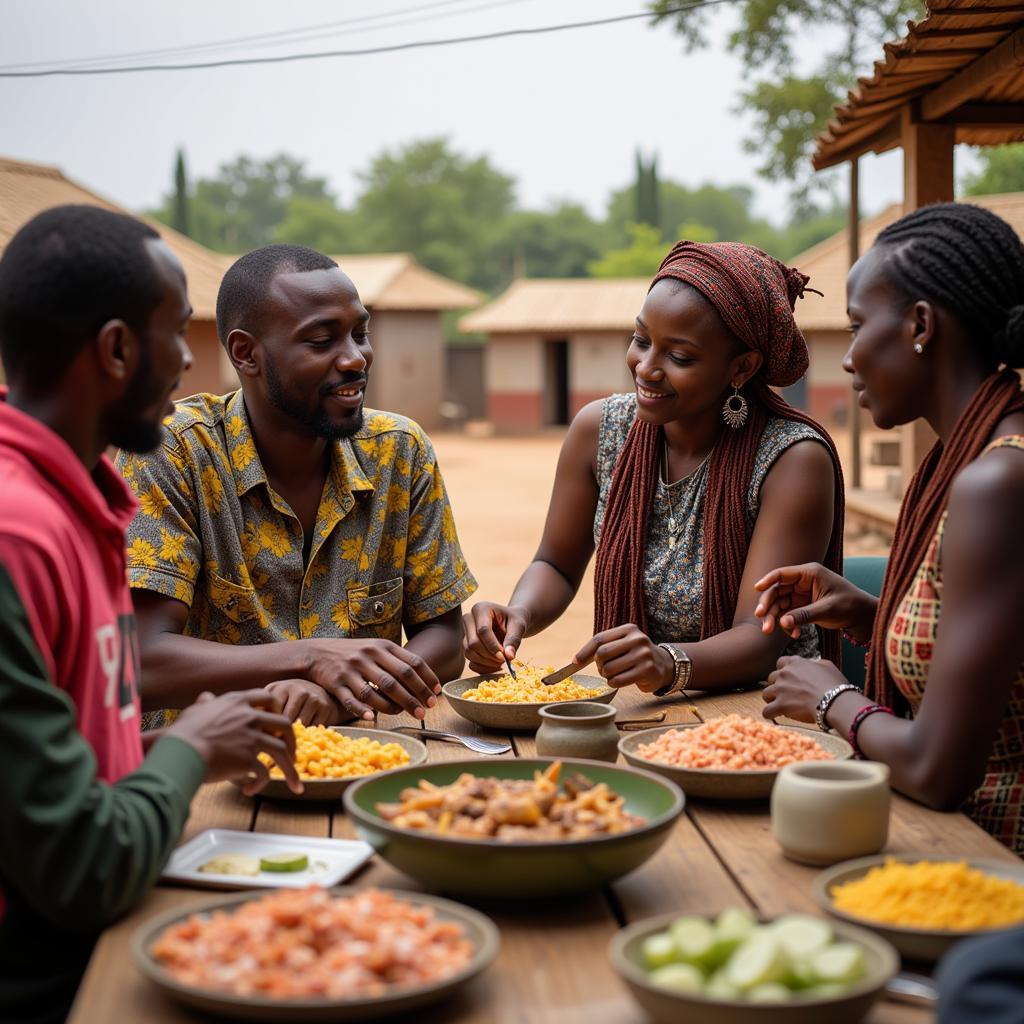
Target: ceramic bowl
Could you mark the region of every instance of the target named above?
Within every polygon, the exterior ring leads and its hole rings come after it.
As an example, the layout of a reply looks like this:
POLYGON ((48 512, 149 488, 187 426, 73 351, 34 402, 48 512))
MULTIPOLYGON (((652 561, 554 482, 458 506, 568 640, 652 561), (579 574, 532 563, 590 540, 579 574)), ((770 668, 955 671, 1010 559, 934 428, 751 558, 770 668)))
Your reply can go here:
POLYGON ((894 856, 879 856, 863 857, 841 863, 820 873, 814 880, 812 892, 817 903, 830 914, 844 922, 848 922, 873 931, 888 941, 906 958, 926 962, 936 961, 953 946, 964 939, 992 934, 1005 929, 965 930, 946 930, 896 926, 847 913, 836 908, 831 897, 832 890, 839 885, 861 878, 872 868, 884 865, 886 859, 896 859, 904 862, 965 860, 968 866, 1024 885, 1024 865, 1020 862, 964 858, 947 855, 894 856))
POLYGON ((899 969, 899 957, 889 943, 863 928, 837 923, 832 928, 839 939, 856 942, 864 948, 867 965, 865 977, 839 996, 824 998, 801 998, 778 1004, 758 1004, 740 1001, 714 1000, 701 995, 672 992, 650 983, 643 961, 642 944, 647 937, 666 928, 680 914, 676 913, 638 922, 623 929, 614 936, 609 948, 609 957, 614 967, 650 1019, 661 1024, 829 1024, 855 1024, 862 1021, 889 981, 899 969))
MULTIPOLYGON (((311 801, 339 799, 348 787, 359 780, 370 776, 355 777, 339 779, 303 779, 304 789, 301 794, 295 794, 289 789, 285 780, 272 778, 258 795, 269 799, 311 801)), ((427 758, 427 748, 421 741, 403 734, 370 728, 333 726, 331 730, 352 738, 366 738, 383 743, 396 743, 409 753, 410 761, 400 768, 406 768, 424 763, 427 758)), ((376 772, 374 776, 385 774, 398 769, 390 769, 383 772, 376 772)))
MULTIPOLYGON (((640 746, 650 743, 662 734, 673 729, 684 730, 698 727, 699 723, 662 726, 629 734, 620 740, 619 751, 629 764, 655 772, 677 783, 689 797, 723 800, 762 800, 769 797, 779 769, 758 771, 684 768, 642 757, 638 752, 640 746)), ((810 737, 838 761, 852 757, 852 747, 840 737, 813 729, 791 726, 776 727, 810 737)))
POLYGON ((646 824, 629 832, 589 839, 534 841, 506 841, 443 836, 397 827, 377 814, 377 804, 397 802, 402 790, 425 780, 435 785, 448 785, 465 772, 481 777, 528 780, 551 765, 551 759, 516 759, 488 761, 466 760, 407 768, 359 781, 344 794, 344 805, 358 832, 384 860, 424 884, 451 894, 496 900, 553 897, 595 889, 639 867, 662 845, 683 808, 684 796, 674 784, 646 771, 589 760, 562 760, 561 779, 580 773, 625 797, 625 810, 646 818, 646 824))
MULTIPOLYGON (((442 691, 454 711, 464 718, 486 728, 517 731, 536 730, 541 724, 539 710, 551 702, 522 703, 510 704, 468 700, 461 697, 464 692, 477 686, 481 681, 497 679, 499 675, 486 675, 451 681, 443 685, 442 691)), ((593 690, 593 695, 586 700, 609 704, 617 691, 607 686, 605 680, 599 677, 580 674, 572 677, 580 685, 593 690)))
MULTIPOLYGON (((395 990, 382 996, 339 999, 278 1000, 266 997, 245 997, 187 985, 172 978, 149 952, 163 930, 195 913, 234 909, 246 902, 263 897, 265 893, 247 893, 177 908, 151 919, 136 932, 132 942, 132 954, 140 971, 170 998, 193 1009, 237 1020, 281 1022, 285 1024, 305 1024, 309 1022, 342 1022, 384 1019, 438 1002, 451 995, 488 967, 497 954, 500 942, 497 928, 486 916, 472 909, 431 895, 393 890, 392 895, 414 904, 432 908, 439 920, 459 922, 475 949, 471 962, 456 974, 433 984, 395 990)), ((340 887, 330 891, 338 895, 351 895, 359 891, 354 887, 340 887)))

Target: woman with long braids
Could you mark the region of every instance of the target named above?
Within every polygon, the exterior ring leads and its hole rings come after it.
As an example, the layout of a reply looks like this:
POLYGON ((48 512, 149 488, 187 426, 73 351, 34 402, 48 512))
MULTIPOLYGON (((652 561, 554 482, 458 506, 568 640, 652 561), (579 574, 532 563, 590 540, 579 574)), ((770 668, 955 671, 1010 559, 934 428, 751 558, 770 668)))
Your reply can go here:
POLYGON ((494 672, 526 636, 539 632, 560 616, 575 595, 595 547, 595 634, 575 656, 580 665, 593 661, 611 687, 633 686, 662 695, 683 690, 731 687, 765 678, 786 645, 802 654, 838 655, 838 634, 811 628, 794 638, 764 635, 754 614, 758 599, 753 583, 779 561, 780 553, 821 560, 841 572, 843 490, 836 450, 822 428, 782 400, 771 388, 795 384, 809 365, 805 341, 793 319, 793 307, 809 279, 759 250, 746 245, 678 243, 665 258, 639 314, 626 356, 636 391, 589 404, 575 417, 562 447, 542 543, 507 604, 477 603, 466 617, 468 658, 473 671, 494 672))
POLYGON ((766 717, 788 716, 836 729, 867 757, 889 764, 894 787, 936 808, 963 808, 983 827, 1016 852, 1024 854, 1024 536, 1024 395, 1014 367, 1024 364, 1024 247, 1010 226, 982 207, 949 203, 925 207, 890 225, 848 275, 848 306, 853 339, 843 364, 876 424, 886 428, 923 418, 939 437, 912 480, 902 506, 880 599, 873 599, 821 565, 795 565, 773 571, 757 583, 764 630, 795 634, 811 623, 848 630, 852 638, 870 646, 865 694, 847 687, 833 665, 783 657, 765 690, 766 717))

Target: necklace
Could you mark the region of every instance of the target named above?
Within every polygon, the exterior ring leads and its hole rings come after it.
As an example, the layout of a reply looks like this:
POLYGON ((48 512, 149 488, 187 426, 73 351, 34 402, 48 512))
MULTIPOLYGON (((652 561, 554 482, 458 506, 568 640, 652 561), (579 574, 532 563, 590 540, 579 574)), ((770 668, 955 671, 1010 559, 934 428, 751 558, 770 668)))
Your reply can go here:
POLYGON ((663 483, 666 496, 668 500, 669 510, 668 528, 669 532, 669 548, 674 549, 676 542, 677 523, 676 518, 676 509, 672 494, 672 488, 677 485, 693 479, 703 468, 709 460, 714 449, 712 448, 699 464, 690 474, 671 484, 669 482, 668 442, 663 441, 662 449, 663 461, 663 483))

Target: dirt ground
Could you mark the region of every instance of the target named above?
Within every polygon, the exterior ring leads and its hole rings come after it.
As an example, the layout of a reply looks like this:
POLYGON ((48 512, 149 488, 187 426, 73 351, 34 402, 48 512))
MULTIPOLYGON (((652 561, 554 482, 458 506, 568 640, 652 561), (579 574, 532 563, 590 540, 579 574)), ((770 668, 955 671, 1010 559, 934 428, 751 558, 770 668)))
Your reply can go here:
MULTIPOLYGON (((481 587, 470 603, 480 600, 507 601, 518 578, 533 557, 540 539, 563 433, 553 431, 542 435, 519 438, 499 437, 475 437, 463 434, 437 434, 432 436, 454 510, 461 546, 481 587)), ((522 648, 522 656, 534 664, 563 666, 592 634, 592 564, 579 592, 566 614, 542 635, 528 639, 522 648)), ((847 552, 853 554, 877 553, 881 545, 877 538, 848 537, 847 552)))

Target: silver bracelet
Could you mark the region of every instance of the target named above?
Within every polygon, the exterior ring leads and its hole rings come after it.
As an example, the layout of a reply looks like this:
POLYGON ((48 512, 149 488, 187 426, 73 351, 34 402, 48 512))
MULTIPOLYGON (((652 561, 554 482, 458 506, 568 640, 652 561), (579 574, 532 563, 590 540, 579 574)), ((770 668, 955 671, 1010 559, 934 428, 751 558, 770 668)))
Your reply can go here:
POLYGON ((830 727, 826 720, 827 713, 834 700, 843 692, 854 690, 859 690, 859 688, 850 683, 842 683, 828 690, 821 698, 815 707, 815 720, 818 728, 824 732, 830 732, 830 727))

